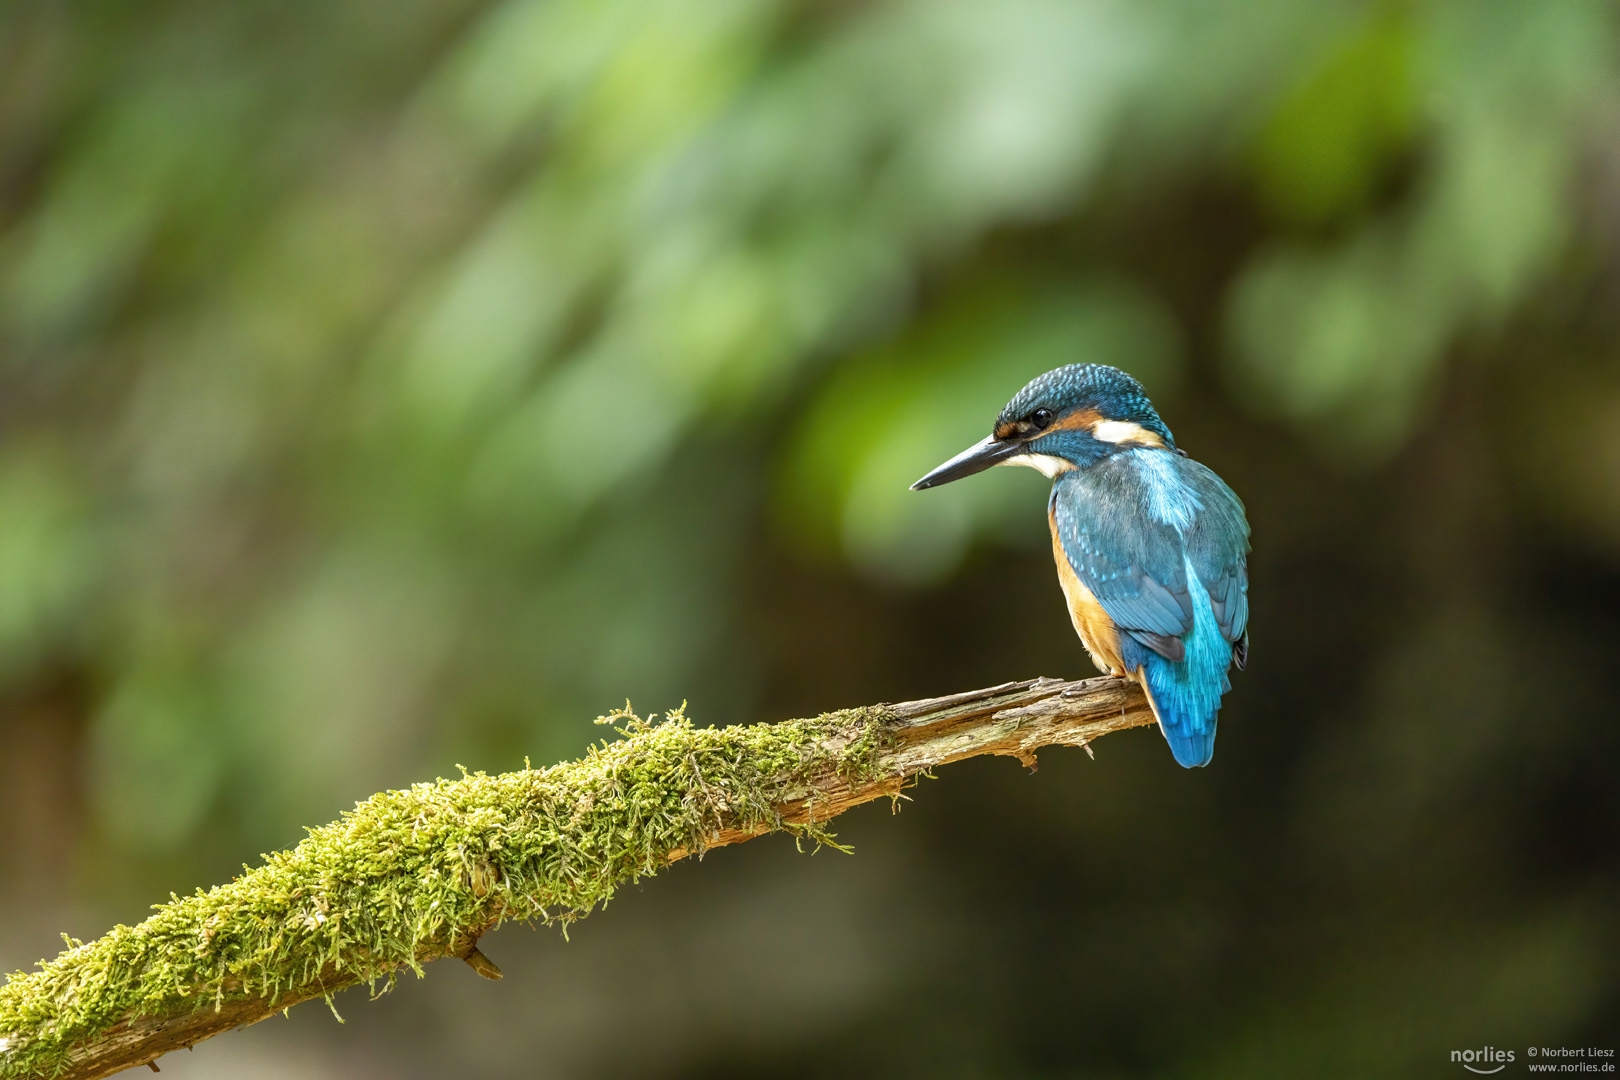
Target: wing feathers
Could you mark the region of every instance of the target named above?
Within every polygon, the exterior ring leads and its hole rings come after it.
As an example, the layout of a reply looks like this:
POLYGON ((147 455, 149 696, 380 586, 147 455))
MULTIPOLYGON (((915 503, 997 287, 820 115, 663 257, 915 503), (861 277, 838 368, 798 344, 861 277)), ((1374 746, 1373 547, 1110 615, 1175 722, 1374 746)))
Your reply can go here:
POLYGON ((1122 453, 1089 469, 1067 473, 1054 484, 1050 506, 1053 529, 1076 576, 1084 583, 1116 625, 1157 654, 1179 662, 1183 653, 1178 639, 1194 627, 1194 613, 1188 575, 1195 572, 1222 636, 1232 643, 1243 637, 1248 618, 1246 557, 1248 531, 1241 502, 1211 470, 1186 458, 1170 457, 1170 469, 1156 459, 1151 469, 1136 460, 1137 455, 1164 453, 1146 449, 1122 453), (1191 516, 1154 514, 1153 507, 1171 503, 1198 508, 1191 516), (1180 484, 1178 498, 1170 499, 1153 485, 1180 484))

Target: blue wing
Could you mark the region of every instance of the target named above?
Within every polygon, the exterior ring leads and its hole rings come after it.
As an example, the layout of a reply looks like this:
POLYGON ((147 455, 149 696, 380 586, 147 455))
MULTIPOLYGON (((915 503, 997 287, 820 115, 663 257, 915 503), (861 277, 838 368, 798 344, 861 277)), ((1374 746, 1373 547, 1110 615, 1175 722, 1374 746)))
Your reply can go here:
MULTIPOLYGON (((1242 505, 1233 492, 1206 466, 1163 450, 1143 449, 1116 455, 1093 467, 1064 474, 1053 486, 1051 512, 1070 566, 1121 630, 1144 639, 1159 637, 1178 638, 1193 628, 1194 610, 1189 588, 1189 563, 1204 590, 1223 638, 1235 644, 1243 638, 1248 622, 1247 573, 1248 529, 1242 505)), ((1178 651, 1174 645, 1161 645, 1170 654, 1178 651)))
POLYGON ((1249 550, 1249 529, 1241 501, 1213 471, 1197 462, 1183 459, 1180 469, 1185 482, 1196 494, 1202 506, 1185 540, 1190 563, 1207 592, 1215 619, 1223 638, 1233 644, 1240 669, 1246 656, 1249 610, 1246 556, 1249 550))
POLYGON ((1141 449, 1118 454, 1088 469, 1065 473, 1054 485, 1050 510, 1067 561, 1119 630, 1121 651, 1127 670, 1139 673, 1177 760, 1188 766, 1206 764, 1212 754, 1219 698, 1229 687, 1227 667, 1246 658, 1248 529, 1240 500, 1214 473, 1202 465, 1163 449, 1141 449))

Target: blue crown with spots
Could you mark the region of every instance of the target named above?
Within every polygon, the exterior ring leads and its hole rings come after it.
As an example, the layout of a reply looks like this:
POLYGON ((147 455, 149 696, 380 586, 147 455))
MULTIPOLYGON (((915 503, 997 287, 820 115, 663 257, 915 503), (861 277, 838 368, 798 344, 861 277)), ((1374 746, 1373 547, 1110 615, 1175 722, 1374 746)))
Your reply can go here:
POLYGON ((998 417, 997 426, 1023 419, 1038 409, 1044 408, 1059 416, 1085 409, 1095 410, 1103 420, 1133 422, 1159 435, 1169 447, 1174 448, 1173 436, 1152 405, 1140 383, 1125 371, 1107 365, 1085 363, 1069 365, 1052 370, 1032 380, 1011 399, 998 417))

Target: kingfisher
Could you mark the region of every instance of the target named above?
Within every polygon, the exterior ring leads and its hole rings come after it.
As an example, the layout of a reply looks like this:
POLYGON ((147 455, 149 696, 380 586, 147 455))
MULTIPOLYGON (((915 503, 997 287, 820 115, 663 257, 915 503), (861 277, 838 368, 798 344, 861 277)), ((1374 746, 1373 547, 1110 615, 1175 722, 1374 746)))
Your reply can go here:
POLYGON ((1182 451, 1136 379, 1115 367, 1074 363, 1029 381, 1000 412, 991 435, 914 482, 912 491, 936 487, 1002 464, 1036 468, 1052 481, 1047 510, 1057 572, 1075 630, 1097 669, 1139 683, 1177 762, 1187 768, 1207 765, 1212 758, 1220 699, 1230 689, 1229 668, 1245 668, 1248 648, 1247 558, 1249 531, 1242 502, 1217 474, 1182 451))

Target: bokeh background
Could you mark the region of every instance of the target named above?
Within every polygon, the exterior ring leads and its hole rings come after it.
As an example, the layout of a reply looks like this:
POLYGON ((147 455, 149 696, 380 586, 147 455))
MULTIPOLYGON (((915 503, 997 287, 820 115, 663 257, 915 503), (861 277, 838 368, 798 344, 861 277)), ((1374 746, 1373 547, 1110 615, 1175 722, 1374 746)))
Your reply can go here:
POLYGON ((1008 469, 922 495, 905 485, 982 434, 1026 379, 1067 361, 1113 362, 1142 379, 1182 444, 1241 493, 1252 521, 1253 659, 1226 702, 1214 767, 1184 773, 1150 730, 1044 755, 1036 776, 1003 759, 951 766, 898 814, 870 806, 842 821, 854 857, 763 839, 642 883, 571 934, 508 927, 483 946, 509 974, 498 986, 445 963, 379 1001, 340 996, 341 1028, 319 1004, 161 1063, 176 1077, 1450 1076, 1453 1048, 1615 1044, 1620 1027, 1620 622, 1620 9, 1607 2, 938 0, 413 0, 384 4, 18 2, 0 8, 0 956, 8 972, 237 869, 374 791, 471 767, 499 771, 578 755, 623 700, 727 724, 945 693, 1032 675, 1088 676, 1053 579, 1039 476, 1008 469))

